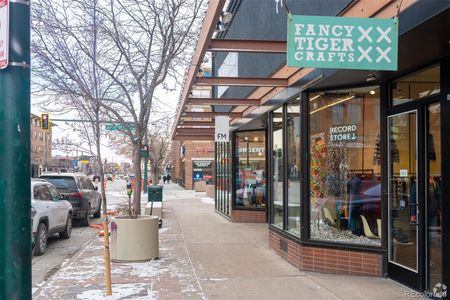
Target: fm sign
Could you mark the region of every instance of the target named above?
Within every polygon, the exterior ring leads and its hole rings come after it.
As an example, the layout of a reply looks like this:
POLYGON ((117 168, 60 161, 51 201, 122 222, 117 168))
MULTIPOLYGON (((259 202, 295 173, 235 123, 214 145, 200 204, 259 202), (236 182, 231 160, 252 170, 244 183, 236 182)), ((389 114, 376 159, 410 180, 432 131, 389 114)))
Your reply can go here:
POLYGON ((9 37, 9 0, 0 0, 0 69, 4 69, 8 66, 8 62, 9 52, 8 54, 9 47, 8 43, 9 37))
POLYGON ((215 119, 215 142, 229 142, 229 117, 227 116, 216 116, 215 119))
POLYGON ((398 19, 358 18, 311 16, 296 15, 288 18, 288 44, 287 61, 289 67, 303 67, 347 69, 388 70, 397 70, 398 19))

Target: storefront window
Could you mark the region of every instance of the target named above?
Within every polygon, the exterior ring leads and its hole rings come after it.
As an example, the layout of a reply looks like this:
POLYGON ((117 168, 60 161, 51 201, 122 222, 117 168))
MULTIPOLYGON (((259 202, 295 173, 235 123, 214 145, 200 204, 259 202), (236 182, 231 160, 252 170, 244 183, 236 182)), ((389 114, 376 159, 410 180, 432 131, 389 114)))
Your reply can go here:
POLYGON ((238 164, 236 168, 235 185, 236 189, 235 194, 235 206, 240 207, 265 208, 267 196, 266 193, 266 176, 265 171, 266 167, 265 162, 265 131, 247 131, 245 132, 239 132, 235 133, 235 153, 238 164))
POLYGON ((283 168, 284 163, 283 162, 283 107, 280 107, 272 113, 272 166, 273 178, 272 182, 273 208, 273 225, 283 229, 283 183, 284 179, 283 168))
POLYGON ((287 185, 288 193, 287 192, 288 200, 288 215, 287 230, 298 236, 300 235, 300 209, 301 187, 300 181, 301 165, 300 166, 301 149, 300 145, 301 139, 300 112, 300 100, 296 100, 288 103, 286 120, 287 126, 287 161, 288 187, 287 185))
POLYGON ((412 75, 409 75, 393 83, 392 96, 392 105, 397 105, 420 99, 434 95, 440 94, 440 67, 436 66, 426 70, 422 71, 412 75))
POLYGON ((311 239, 379 246, 381 242, 381 155, 380 122, 380 102, 379 89, 375 87, 366 87, 348 90, 330 91, 310 95, 309 103, 310 125, 310 163, 311 239))

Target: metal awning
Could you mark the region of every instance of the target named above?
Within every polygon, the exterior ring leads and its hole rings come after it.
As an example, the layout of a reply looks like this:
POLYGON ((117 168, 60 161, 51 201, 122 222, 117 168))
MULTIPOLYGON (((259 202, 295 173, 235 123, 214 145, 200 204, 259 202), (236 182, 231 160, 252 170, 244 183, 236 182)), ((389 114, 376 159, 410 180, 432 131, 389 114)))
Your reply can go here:
MULTIPOLYGON (((247 121, 260 111, 261 105, 268 105, 270 100, 281 94, 290 87, 298 84, 305 85, 300 89, 305 89, 325 77, 324 72, 318 76, 313 72, 317 69, 309 68, 297 68, 287 67, 285 63, 275 70, 269 78, 219 77, 199 77, 199 68, 207 51, 216 52, 276 53, 286 53, 286 41, 257 40, 217 39, 213 38, 213 34, 225 4, 227 0, 210 0, 199 37, 195 52, 185 78, 183 89, 181 93, 172 130, 172 138, 180 140, 213 140, 214 116, 219 115, 229 115, 231 120, 230 124, 240 124, 239 121, 247 121), (194 86, 251 86, 256 88, 244 99, 200 98, 191 98, 191 91, 194 86), (228 112, 194 112, 188 110, 191 105, 231 106, 233 108, 228 112), (209 131, 205 132, 198 130, 197 126, 210 126, 209 131), (186 131, 191 128, 196 129, 186 131)), ((340 15, 348 17, 372 17, 389 18, 397 15, 398 1, 394 0, 360 0, 352 2, 340 15)), ((400 11, 404 11, 418 0, 403 0, 400 11)))

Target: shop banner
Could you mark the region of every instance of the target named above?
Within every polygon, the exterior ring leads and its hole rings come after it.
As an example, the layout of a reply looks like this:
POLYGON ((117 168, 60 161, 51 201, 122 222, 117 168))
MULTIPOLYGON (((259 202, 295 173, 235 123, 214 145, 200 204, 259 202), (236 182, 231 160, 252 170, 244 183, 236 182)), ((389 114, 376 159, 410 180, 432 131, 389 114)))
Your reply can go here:
POLYGON ((360 18, 313 16, 294 15, 288 17, 288 29, 287 62, 288 67, 302 67, 348 69, 383 70, 397 70, 398 34, 398 19, 360 18))
POLYGON ((227 116, 215 116, 215 142, 229 142, 229 117, 227 116))
POLYGON ((0 0, 0 69, 4 69, 8 66, 9 52, 9 0, 0 0))

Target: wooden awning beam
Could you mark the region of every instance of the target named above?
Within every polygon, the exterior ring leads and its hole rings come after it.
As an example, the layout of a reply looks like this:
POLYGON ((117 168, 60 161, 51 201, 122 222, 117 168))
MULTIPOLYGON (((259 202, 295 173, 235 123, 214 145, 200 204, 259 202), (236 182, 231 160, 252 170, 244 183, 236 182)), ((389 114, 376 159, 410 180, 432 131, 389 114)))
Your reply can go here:
POLYGON ((242 113, 230 112, 184 112, 182 115, 182 117, 201 118, 213 118, 217 115, 228 116, 231 118, 240 118, 242 117, 242 113))
POLYGON ((187 120, 185 121, 183 120, 179 122, 179 126, 213 126, 215 125, 214 122, 208 121, 201 121, 191 120, 187 120))
POLYGON ((226 39, 212 39, 209 44, 208 51, 215 52, 242 52, 265 53, 286 53, 287 45, 286 41, 262 40, 248 40, 226 39))
POLYGON ((186 141, 214 141, 214 135, 193 136, 187 135, 180 135, 175 133, 174 137, 173 135, 173 140, 178 140, 183 142, 186 141))
POLYGON ((178 128, 176 132, 180 135, 213 135, 214 133, 215 128, 178 128))
POLYGON ((267 87, 287 87, 288 83, 288 79, 278 78, 255 78, 233 77, 196 77, 195 84, 199 86, 244 86, 267 87))
POLYGON ((261 103, 259 99, 232 99, 210 98, 189 98, 187 103, 193 105, 217 105, 248 106, 257 106, 261 103))

